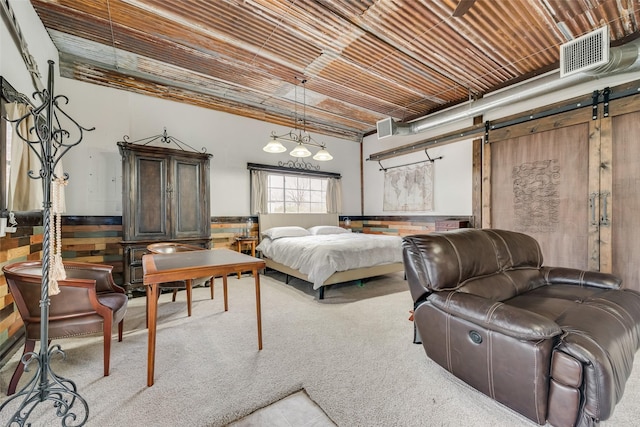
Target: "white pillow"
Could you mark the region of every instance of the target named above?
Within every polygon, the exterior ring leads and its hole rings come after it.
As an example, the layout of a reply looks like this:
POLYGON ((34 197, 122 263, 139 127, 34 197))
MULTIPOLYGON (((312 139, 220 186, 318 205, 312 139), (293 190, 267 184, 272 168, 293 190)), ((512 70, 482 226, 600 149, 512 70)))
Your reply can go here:
POLYGON ((336 226, 313 226, 308 229, 311 235, 321 235, 338 234, 349 233, 352 231, 336 226))
POLYGON ((274 227, 262 232, 262 235, 269 238, 273 240, 280 238, 287 237, 297 237, 306 236, 310 235, 309 231, 301 227, 295 226, 289 226, 285 227, 274 227))

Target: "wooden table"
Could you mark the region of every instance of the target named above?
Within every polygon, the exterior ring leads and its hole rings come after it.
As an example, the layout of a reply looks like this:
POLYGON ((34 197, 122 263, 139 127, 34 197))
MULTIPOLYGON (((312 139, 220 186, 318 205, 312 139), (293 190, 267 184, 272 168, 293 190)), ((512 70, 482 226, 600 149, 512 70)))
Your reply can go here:
MULTIPOLYGON (((235 238, 238 252, 242 252, 242 248, 244 244, 248 245, 251 252, 251 256, 255 257, 257 237, 251 236, 240 236, 235 238)), ((240 271, 237 275, 238 279, 242 278, 240 271)))
POLYGON ((142 259, 144 276, 143 282, 147 290, 147 316, 149 321, 147 385, 151 387, 154 383, 154 374, 157 322, 157 307, 159 292, 159 283, 170 282, 180 280, 192 280, 199 277, 214 276, 222 276, 224 291, 224 309, 228 312, 227 289, 227 275, 243 271, 252 270, 255 280, 257 329, 258 333, 258 349, 262 350, 261 307, 259 270, 264 269, 266 264, 263 260, 227 249, 194 251, 165 254, 145 254, 142 259))

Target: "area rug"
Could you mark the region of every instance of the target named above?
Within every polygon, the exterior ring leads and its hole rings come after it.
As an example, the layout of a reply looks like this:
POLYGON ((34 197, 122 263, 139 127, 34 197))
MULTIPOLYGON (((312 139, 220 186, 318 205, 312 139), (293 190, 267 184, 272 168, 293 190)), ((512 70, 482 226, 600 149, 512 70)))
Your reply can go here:
POLYGON ((335 424, 317 404, 309 396, 304 389, 303 389, 273 403, 229 424, 229 427, 279 426, 335 427, 335 424))

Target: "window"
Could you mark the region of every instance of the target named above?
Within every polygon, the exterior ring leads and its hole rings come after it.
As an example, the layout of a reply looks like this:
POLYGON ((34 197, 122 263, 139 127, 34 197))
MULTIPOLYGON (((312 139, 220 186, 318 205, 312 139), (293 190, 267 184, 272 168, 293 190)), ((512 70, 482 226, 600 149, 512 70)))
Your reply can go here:
POLYGON ((341 175, 337 173, 319 171, 319 169, 295 167, 275 166, 247 163, 247 168, 250 172, 250 208, 252 214, 267 213, 337 213, 341 211, 342 196, 341 175))
POLYGON ((269 173, 268 178, 267 200, 269 213, 327 213, 326 195, 327 189, 327 179, 297 175, 281 174, 269 173))

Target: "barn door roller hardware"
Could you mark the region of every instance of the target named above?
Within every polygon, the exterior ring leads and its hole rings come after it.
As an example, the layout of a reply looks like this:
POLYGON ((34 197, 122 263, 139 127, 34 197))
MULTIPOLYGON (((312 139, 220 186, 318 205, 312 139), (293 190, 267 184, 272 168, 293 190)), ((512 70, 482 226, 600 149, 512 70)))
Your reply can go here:
POLYGON ((603 118, 609 117, 609 106, 611 94, 611 90, 610 87, 606 87, 601 92, 597 90, 593 91, 592 96, 592 120, 598 120, 598 106, 600 102, 599 99, 601 93, 603 99, 602 101, 603 109, 603 118))

